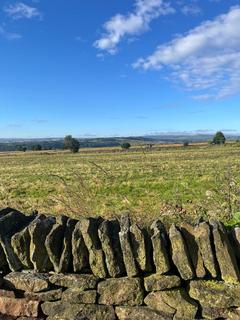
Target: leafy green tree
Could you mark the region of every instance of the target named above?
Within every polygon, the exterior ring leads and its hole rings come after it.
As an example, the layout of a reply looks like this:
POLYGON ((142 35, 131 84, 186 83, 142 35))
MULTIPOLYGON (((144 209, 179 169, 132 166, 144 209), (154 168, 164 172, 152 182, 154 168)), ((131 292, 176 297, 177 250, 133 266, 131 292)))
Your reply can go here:
POLYGON ((130 149, 131 145, 130 143, 126 142, 124 143, 122 143, 121 146, 122 149, 126 150, 130 149))
POLYGON ((68 149, 69 150, 73 153, 77 153, 79 151, 80 145, 79 141, 71 136, 72 135, 67 135, 64 139, 64 149, 68 149))
POLYGON ((35 145, 33 145, 32 148, 33 151, 41 151, 42 150, 42 146, 39 144, 35 145))
POLYGON ((225 136, 224 135, 221 131, 218 131, 213 138, 213 144, 225 144, 226 140, 225 136))

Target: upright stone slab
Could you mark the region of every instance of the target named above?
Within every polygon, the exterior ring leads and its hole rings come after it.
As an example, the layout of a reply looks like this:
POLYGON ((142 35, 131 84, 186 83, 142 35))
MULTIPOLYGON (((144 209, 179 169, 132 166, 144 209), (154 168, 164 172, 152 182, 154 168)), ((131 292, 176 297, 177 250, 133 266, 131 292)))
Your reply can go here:
POLYGON ((100 240, 98 236, 98 228, 100 224, 102 221, 101 219, 87 218, 82 218, 80 221, 80 228, 86 245, 89 253, 89 261, 90 267, 93 273, 96 277, 102 278, 106 278, 107 276, 107 270, 106 266, 104 253, 102 249, 100 240))
POLYGON ((225 282, 234 283, 238 283, 240 276, 238 267, 235 255, 232 247, 229 240, 227 232, 222 223, 217 221, 211 220, 210 223, 212 229, 216 254, 221 273, 222 278, 225 282))
POLYGON ((156 220, 151 226, 151 230, 153 234, 151 238, 153 249, 153 256, 154 264, 156 269, 156 273, 162 274, 166 273, 171 270, 170 269, 170 265, 168 249, 168 244, 166 231, 164 225, 158 220, 156 220))
POLYGON ((29 227, 30 239, 31 237, 30 244, 30 259, 33 265, 35 270, 39 272, 47 272, 53 270, 53 266, 49 258, 47 250, 45 246, 45 242, 47 237, 51 230, 56 220, 52 217, 47 217, 46 219, 43 215, 38 217, 29 227))
POLYGON ((119 235, 120 243, 123 255, 123 259, 126 271, 128 276, 131 277, 138 276, 139 272, 133 252, 133 251, 130 234, 130 220, 128 215, 123 215, 120 220, 121 232, 120 230, 119 235))
POLYGON ((152 268, 150 254, 152 252, 152 248, 149 242, 147 242, 147 239, 143 231, 138 225, 135 224, 130 226, 130 234, 133 253, 139 269, 144 272, 151 272, 152 268))
POLYGON ((181 226, 181 230, 186 243, 190 258, 197 277, 200 278, 204 278, 206 274, 206 271, 204 267, 204 263, 202 258, 198 244, 195 238, 195 227, 187 223, 182 223, 181 226))
POLYGON ((46 250, 48 254, 48 256, 54 268, 54 272, 59 272, 60 260, 62 255, 63 247, 63 241, 66 227, 67 219, 65 219, 65 216, 61 216, 63 217, 58 217, 58 219, 56 219, 56 224, 54 224, 49 234, 47 235, 45 243, 46 250))
POLYGON ((89 254, 83 238, 82 233, 80 229, 80 222, 78 222, 75 226, 72 237, 72 246, 73 266, 73 271, 77 273, 79 273, 84 272, 84 271, 89 269, 89 254))
POLYGON ((236 256, 238 259, 239 261, 240 259, 240 228, 238 227, 236 227, 232 229, 232 235, 236 256))
POLYGON ((14 234, 11 239, 11 244, 16 255, 20 261, 24 269, 33 269, 33 265, 30 258, 30 246, 31 238, 29 229, 31 225, 35 223, 38 219, 43 219, 44 216, 40 215, 41 216, 36 216, 34 220, 27 226, 17 233, 14 234))
POLYGON ((101 224, 98 230, 98 234, 101 242, 103 251, 104 251, 106 263, 109 275, 113 278, 117 277, 123 274, 125 270, 123 263, 123 261, 118 232, 119 234, 119 226, 117 221, 110 221, 106 220, 101 223, 101 224))
POLYGON ((18 232, 27 226, 32 220, 35 216, 34 215, 30 216, 26 216, 23 214, 17 211, 12 211, 1 217, 0 220, 0 243, 2 247, 6 257, 9 267, 12 271, 17 271, 21 269, 22 268, 22 264, 20 260, 16 254, 15 253, 11 243, 11 238, 14 234, 18 232))
POLYGON ((170 227, 169 234, 169 235, 171 243, 172 255, 172 259, 180 274, 183 280, 189 280, 194 277, 194 273, 188 251, 183 237, 181 233, 174 224, 170 227))
POLYGON ((197 243, 200 250, 201 257, 202 257, 205 269, 206 269, 213 278, 217 277, 218 270, 218 266, 213 248, 211 231, 208 223, 204 222, 203 222, 196 226, 194 231, 195 233, 195 238, 197 243))
POLYGON ((64 235, 63 242, 63 246, 62 253, 60 259, 59 266, 57 271, 60 273, 72 272, 71 271, 73 270, 73 266, 72 247, 72 235, 77 221, 73 219, 68 219, 64 235))

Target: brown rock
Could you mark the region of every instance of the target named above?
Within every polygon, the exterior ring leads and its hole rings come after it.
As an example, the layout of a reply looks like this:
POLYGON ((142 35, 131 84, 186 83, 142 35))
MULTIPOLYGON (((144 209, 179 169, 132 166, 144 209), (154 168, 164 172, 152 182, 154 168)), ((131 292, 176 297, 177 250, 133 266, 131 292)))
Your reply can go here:
POLYGON ((12 291, 0 289, 0 297, 4 297, 15 298, 15 294, 14 291, 12 291))
POLYGON ((1 297, 0 295, 0 313, 12 316, 18 317, 22 316, 31 317, 36 317, 38 316, 39 302, 37 301, 30 301, 26 299, 20 299, 5 297, 1 297))

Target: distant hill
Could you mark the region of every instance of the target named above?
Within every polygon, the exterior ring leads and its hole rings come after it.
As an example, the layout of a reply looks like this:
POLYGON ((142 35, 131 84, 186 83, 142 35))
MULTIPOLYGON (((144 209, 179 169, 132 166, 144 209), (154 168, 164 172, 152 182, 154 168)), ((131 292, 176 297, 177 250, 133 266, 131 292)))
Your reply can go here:
MULTIPOLYGON (((133 145, 157 143, 160 144, 165 144, 184 143, 186 140, 190 143, 202 142, 211 141, 214 135, 206 134, 160 134, 158 135, 135 136, 123 137, 83 138, 78 138, 81 148, 88 148, 111 147, 115 147, 119 146, 124 142, 129 142, 133 145)), ((48 150, 63 149, 63 138, 56 138, 34 139, 0 139, 0 152, 7 151, 15 151, 19 150, 23 147, 27 147, 27 150, 31 150, 35 145, 40 144, 43 150, 48 150)), ((240 135, 225 135, 228 140, 240 140, 240 135)))

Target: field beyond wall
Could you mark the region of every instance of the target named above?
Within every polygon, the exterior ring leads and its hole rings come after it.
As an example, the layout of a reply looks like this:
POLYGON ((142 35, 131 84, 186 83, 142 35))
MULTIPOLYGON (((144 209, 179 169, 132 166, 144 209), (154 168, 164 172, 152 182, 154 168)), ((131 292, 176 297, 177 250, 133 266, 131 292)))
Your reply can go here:
POLYGON ((37 209, 40 213, 65 214, 77 217, 84 215, 100 215, 106 217, 112 217, 119 214, 123 211, 129 210, 135 220, 139 222, 150 221, 156 218, 171 221, 189 220, 193 222, 200 218, 216 217, 226 222, 240 211, 240 146, 237 142, 223 146, 214 146, 203 144, 188 147, 176 146, 167 147, 158 145, 150 149, 146 147, 136 147, 128 151, 123 151, 119 148, 99 149, 82 149, 79 154, 72 154, 64 152, 52 152, 0 153, 0 208, 8 206, 14 207, 27 213, 37 209))

